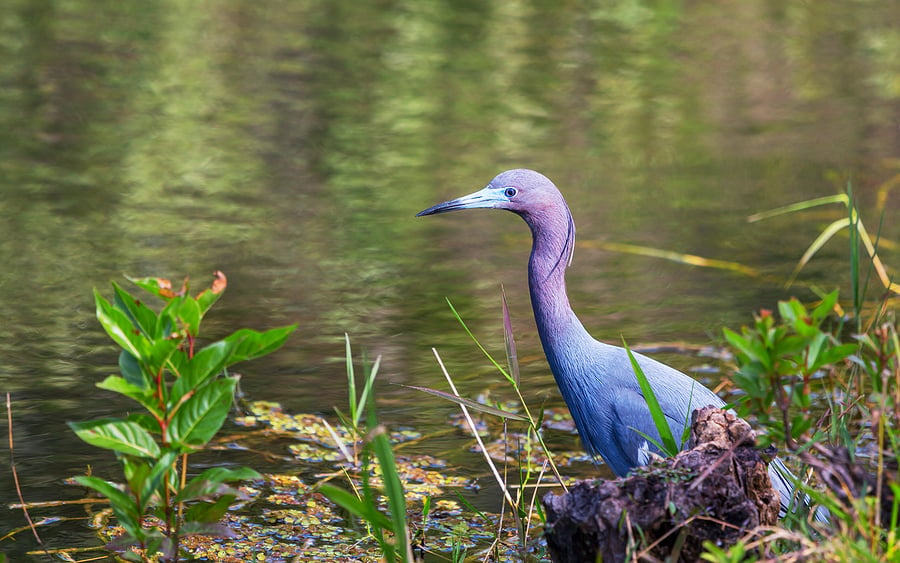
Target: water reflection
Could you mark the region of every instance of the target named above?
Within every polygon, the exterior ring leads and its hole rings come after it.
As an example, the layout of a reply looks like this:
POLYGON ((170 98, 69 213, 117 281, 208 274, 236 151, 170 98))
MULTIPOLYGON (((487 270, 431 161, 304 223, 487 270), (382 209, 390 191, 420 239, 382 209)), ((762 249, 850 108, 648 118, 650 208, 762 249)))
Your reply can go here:
MULTIPOLYGON (((12 0, 0 16, 0 349, 2 389, 13 392, 20 468, 30 498, 61 497, 58 478, 111 461, 75 442, 63 423, 125 408, 92 386, 115 367, 115 353, 94 321, 90 290, 122 275, 192 275, 200 285, 215 268, 227 272, 231 287, 211 318, 210 337, 243 326, 263 328, 297 322, 301 327, 284 350, 268 361, 245 367, 244 390, 256 398, 281 400, 289 409, 327 412, 343 400, 342 333, 383 361, 385 416, 427 428, 441 427, 450 407, 387 382, 441 385, 430 350, 434 345, 473 394, 495 377, 454 320, 443 300, 448 295, 486 343, 500 352, 499 285, 507 287, 530 394, 559 403, 540 353, 524 280, 529 234, 515 217, 475 213, 455 221, 417 221, 412 214, 428 205, 479 188, 504 167, 540 168, 563 188, 578 223, 580 240, 626 242, 744 263, 783 278, 824 224, 844 213, 747 225, 749 213, 839 190, 850 172, 860 201, 871 203, 875 186, 894 173, 879 162, 898 153, 895 113, 900 95, 900 3, 808 2, 645 3, 628 0, 601 3, 381 1, 267 2, 230 1, 215 8, 179 0, 141 4, 12 0)), ((568 279, 573 305, 596 336, 606 340, 707 342, 788 293, 776 284, 609 251, 580 246, 568 279)), ((806 281, 830 287, 846 280, 845 248, 834 242, 804 275, 806 281)), ((896 241, 898 224, 885 220, 883 238, 896 241)), ((862 218, 876 224, 881 210, 868 206, 862 218)), ((897 198, 887 198, 886 218, 896 213, 897 198)))

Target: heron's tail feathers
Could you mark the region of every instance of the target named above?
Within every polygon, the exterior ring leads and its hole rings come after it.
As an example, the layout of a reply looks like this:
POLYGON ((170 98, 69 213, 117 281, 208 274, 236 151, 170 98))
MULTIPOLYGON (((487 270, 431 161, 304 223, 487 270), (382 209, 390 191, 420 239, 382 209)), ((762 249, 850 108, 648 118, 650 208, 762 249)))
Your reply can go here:
MULTIPOLYGON (((784 518, 789 512, 794 512, 802 506, 809 510, 812 499, 807 493, 799 497, 795 491, 795 485, 798 481, 797 477, 784 465, 780 458, 775 458, 769 465, 769 475, 773 486, 779 493, 781 500, 780 518, 784 518)), ((824 506, 818 506, 813 509, 816 521, 826 524, 830 523, 830 512, 824 506)))

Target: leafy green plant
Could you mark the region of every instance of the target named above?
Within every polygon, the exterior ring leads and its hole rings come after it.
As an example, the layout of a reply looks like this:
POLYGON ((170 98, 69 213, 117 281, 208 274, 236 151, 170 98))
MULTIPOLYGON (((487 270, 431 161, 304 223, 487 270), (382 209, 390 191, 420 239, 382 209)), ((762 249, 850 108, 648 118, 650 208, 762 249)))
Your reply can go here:
POLYGON ((129 279, 132 283, 165 302, 158 313, 114 283, 111 302, 95 290, 96 315, 107 334, 122 348, 119 357, 120 375, 111 375, 96 385, 101 389, 118 393, 136 401, 144 410, 122 418, 106 418, 69 424, 76 434, 88 444, 114 451, 123 466, 125 482, 121 485, 90 475, 75 477, 77 482, 106 496, 124 532, 108 546, 127 561, 151 561, 158 553, 161 561, 177 561, 182 537, 191 534, 228 534, 228 530, 217 522, 240 493, 226 483, 260 477, 252 469, 213 467, 188 480, 188 456, 203 449, 223 425, 233 401, 239 377, 226 371, 233 364, 263 356, 279 348, 296 327, 291 326, 260 332, 244 328, 221 340, 202 346, 199 341, 201 320, 228 285, 224 274, 217 271, 212 286, 191 297, 187 280, 176 290, 168 280, 157 278, 129 279))
MULTIPOLYGON (((895 561, 900 555, 898 520, 900 493, 896 466, 900 451, 900 353, 895 306, 900 287, 889 274, 878 253, 880 235, 870 236, 854 203, 851 183, 847 182, 846 193, 802 202, 750 217, 755 221, 835 203, 845 206, 848 214, 826 226, 800 259, 787 285, 829 240, 846 229, 849 241, 850 316, 845 316, 836 292, 826 295, 816 290, 821 303, 806 308, 794 299, 778 304, 778 317, 768 310, 756 315, 753 326, 743 328, 740 334, 726 329, 725 337, 735 350, 737 369, 733 382, 745 393, 737 408, 743 413, 753 413, 771 441, 782 441, 804 465, 802 474, 815 470, 819 485, 814 489, 799 485, 814 501, 828 508, 831 516, 827 527, 792 515, 785 521, 786 528, 736 546, 726 553, 711 546, 704 558, 711 561, 736 561, 751 551, 777 553, 780 559, 828 561, 895 561), (866 287, 872 278, 885 288, 878 303, 866 299, 866 287)), ((896 185, 896 177, 881 185, 877 207, 885 220, 887 192, 896 185)))
POLYGON ((743 327, 739 333, 726 328, 723 335, 736 352, 737 371, 733 375, 734 383, 747 394, 739 402, 736 409, 741 416, 755 415, 769 433, 761 441, 772 440, 786 443, 790 449, 796 449, 799 438, 814 429, 816 406, 812 403, 815 396, 830 389, 825 371, 842 362, 857 350, 858 345, 854 343, 842 343, 834 332, 827 330, 823 325, 836 306, 838 295, 837 291, 827 294, 815 307, 806 307, 795 299, 780 302, 777 307, 782 320, 778 323, 771 311, 763 311, 758 314, 752 327, 743 327))
POLYGON ((376 358, 374 364, 370 366, 364 361, 365 370, 363 387, 361 392, 357 390, 356 377, 349 335, 345 334, 345 347, 346 367, 348 386, 348 414, 345 414, 335 406, 335 411, 342 425, 351 435, 352 440, 349 447, 340 437, 337 433, 332 433, 337 445, 349 462, 358 465, 359 461, 360 446, 364 441, 367 430, 366 425, 361 424, 362 415, 368 408, 373 386, 378 373, 381 357, 376 358))

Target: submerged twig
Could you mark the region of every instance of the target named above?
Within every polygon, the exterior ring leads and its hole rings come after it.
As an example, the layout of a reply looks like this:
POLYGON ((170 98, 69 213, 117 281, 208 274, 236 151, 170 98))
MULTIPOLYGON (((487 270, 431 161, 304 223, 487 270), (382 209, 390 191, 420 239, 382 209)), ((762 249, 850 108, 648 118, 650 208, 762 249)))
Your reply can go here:
MULTIPOLYGON (((505 484, 490 456, 487 449, 478 433, 477 428, 468 411, 468 408, 463 404, 459 404, 474 437, 503 493, 506 500, 515 513, 516 505, 509 493, 505 484)), ((433 348, 432 350, 441 369, 454 395, 460 396, 437 350, 433 348)))
POLYGON ((17 473, 14 455, 14 444, 11 405, 11 397, 9 391, 6 394, 6 404, 8 428, 9 456, 10 466, 16 490, 21 506, 22 511, 36 540, 43 550, 45 554, 50 555, 46 547, 42 541, 30 516, 22 493, 17 473))

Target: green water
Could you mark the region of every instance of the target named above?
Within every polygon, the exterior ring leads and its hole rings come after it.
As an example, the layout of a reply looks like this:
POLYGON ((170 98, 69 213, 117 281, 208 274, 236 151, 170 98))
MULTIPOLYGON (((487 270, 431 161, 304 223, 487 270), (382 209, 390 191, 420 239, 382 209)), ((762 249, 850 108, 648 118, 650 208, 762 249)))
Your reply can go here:
MULTIPOLYGON (((0 20, 0 391, 12 392, 18 472, 28 501, 78 497, 80 491, 60 487, 59 480, 91 466, 110 469, 112 460, 74 440, 64 421, 122 412, 128 405, 92 386, 115 368, 116 352, 93 318, 91 289, 127 275, 191 276, 198 288, 219 268, 229 276, 229 290, 210 317, 212 333, 299 323, 300 329, 276 356, 244 368, 243 391, 253 398, 282 401, 289 410, 325 412, 344 402, 342 337, 346 331, 371 358, 381 354, 383 417, 425 430, 442 428, 453 407, 389 383, 442 386, 431 351, 434 346, 471 396, 498 379, 457 325, 443 299, 448 296, 487 345, 503 356, 499 296, 502 283, 510 302, 529 398, 559 404, 531 318, 524 270, 530 243, 527 228, 513 215, 482 211, 416 220, 419 209, 478 189, 507 167, 534 167, 554 179, 571 203, 581 243, 568 279, 573 306, 596 337, 610 341, 708 343, 788 294, 810 298, 809 285, 849 288, 846 236, 829 243, 790 290, 781 285, 808 244, 845 210, 838 207, 750 224, 749 214, 842 190, 850 178, 869 230, 877 232, 882 216, 876 206, 879 186, 900 172, 900 2, 859 0, 678 2, 674 1, 292 1, 160 2, 5 0, 0 20), (771 277, 755 278, 597 248, 601 242, 627 243, 745 264, 771 277)), ((898 240, 898 195, 889 194, 881 228, 887 265, 900 264, 889 242, 898 240)), ((52 539, 58 547, 91 541, 89 534, 69 526, 52 539)), ((2 506, 16 498, 3 453, 0 458, 2 506)), ((0 507, 0 531, 25 523, 20 513, 0 507)), ((705 359, 666 358, 689 370, 705 359)), ((0 550, 32 548, 24 533, 15 547, 0 550)))

